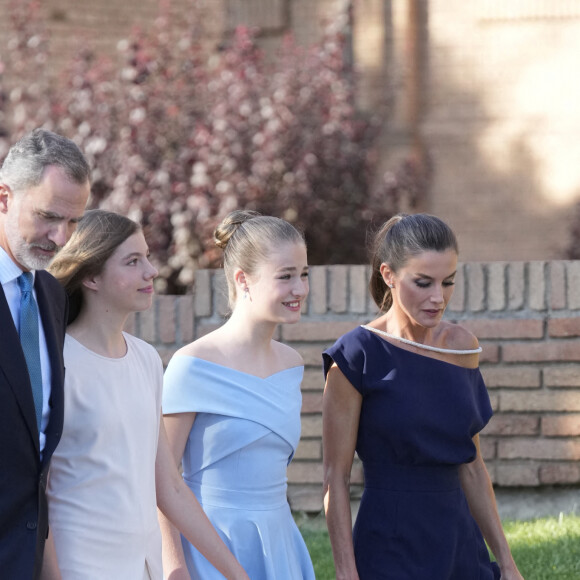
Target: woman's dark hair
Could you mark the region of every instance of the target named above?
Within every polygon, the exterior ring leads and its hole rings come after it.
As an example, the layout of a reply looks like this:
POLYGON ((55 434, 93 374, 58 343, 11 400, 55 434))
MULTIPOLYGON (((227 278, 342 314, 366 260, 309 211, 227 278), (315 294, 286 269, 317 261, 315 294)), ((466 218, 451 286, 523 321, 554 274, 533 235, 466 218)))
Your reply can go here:
POLYGON ((83 303, 82 284, 83 280, 101 273, 106 262, 119 246, 132 235, 141 230, 141 226, 129 218, 113 212, 96 209, 86 211, 80 221, 76 230, 67 244, 56 256, 49 269, 64 287, 69 297, 69 324, 78 316, 83 303))
POLYGON ((392 297, 390 288, 386 284, 380 272, 381 264, 386 263, 395 274, 411 257, 426 251, 443 251, 451 249, 458 253, 458 246, 456 236, 448 225, 440 219, 432 215, 426 214, 398 214, 390 219, 375 233, 371 248, 371 275, 369 286, 371 296, 382 312, 386 312, 392 306, 392 297))

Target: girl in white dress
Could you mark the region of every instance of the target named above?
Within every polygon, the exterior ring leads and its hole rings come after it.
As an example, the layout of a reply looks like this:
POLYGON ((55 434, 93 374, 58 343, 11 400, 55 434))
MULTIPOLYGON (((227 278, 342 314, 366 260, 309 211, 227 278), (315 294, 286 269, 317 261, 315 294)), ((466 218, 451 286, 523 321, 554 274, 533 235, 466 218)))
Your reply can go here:
POLYGON ((63 580, 162 580, 161 542, 156 505, 227 578, 248 580, 248 576, 220 538, 193 495, 180 477, 170 452, 161 416, 162 363, 153 346, 124 332, 123 328, 130 313, 148 309, 152 303, 153 281, 158 272, 148 260, 148 248, 140 225, 111 211, 93 210, 86 213, 69 243, 57 256, 50 270, 64 286, 70 298, 70 314, 64 352, 66 370, 64 428, 60 443, 52 458, 48 489, 50 527, 63 580))

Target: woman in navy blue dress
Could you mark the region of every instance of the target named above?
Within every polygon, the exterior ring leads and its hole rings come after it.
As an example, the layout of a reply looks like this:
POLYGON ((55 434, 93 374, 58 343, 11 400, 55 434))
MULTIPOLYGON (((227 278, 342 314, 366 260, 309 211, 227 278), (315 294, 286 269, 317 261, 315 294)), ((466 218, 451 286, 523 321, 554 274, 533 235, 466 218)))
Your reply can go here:
POLYGON ((375 238, 370 291, 381 312, 379 318, 344 335, 323 354, 326 383, 323 400, 323 425, 325 509, 338 580, 523 580, 513 559, 500 522, 491 482, 480 452, 478 434, 493 414, 478 366, 479 341, 463 327, 441 320, 452 294, 457 262, 457 241, 449 226, 432 215, 397 215, 382 226, 375 238), (353 532, 349 496, 349 479, 355 450, 363 463, 365 486, 353 532), (491 563, 484 537, 498 562, 491 563))

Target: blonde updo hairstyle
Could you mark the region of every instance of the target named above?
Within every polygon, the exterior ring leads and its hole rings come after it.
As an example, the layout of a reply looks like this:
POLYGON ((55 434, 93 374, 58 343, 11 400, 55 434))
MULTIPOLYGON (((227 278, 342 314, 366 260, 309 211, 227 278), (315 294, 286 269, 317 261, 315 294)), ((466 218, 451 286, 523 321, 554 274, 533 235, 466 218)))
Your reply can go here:
POLYGON ((70 240, 56 256, 49 269, 52 274, 63 286, 69 297, 69 324, 75 320, 83 306, 83 281, 93 276, 99 275, 102 271, 106 262, 120 245, 130 237, 141 230, 141 226, 132 220, 117 213, 98 209, 94 209, 85 212, 70 240))
POLYGON ((383 313, 388 311, 392 304, 392 297, 391 290, 386 284, 380 272, 381 264, 386 263, 395 274, 404 266, 410 258, 426 251, 434 251, 441 252, 451 249, 458 253, 458 243, 455 235, 449 226, 439 218, 428 214, 398 214, 387 221, 375 234, 371 248, 371 266, 372 270, 369 284, 369 288, 372 298, 383 313))
POLYGON ((257 212, 249 210, 236 210, 227 215, 214 231, 214 240, 217 246, 223 250, 223 265, 228 287, 228 294, 230 309, 234 307, 237 297, 234 275, 235 270, 239 268, 249 276, 253 275, 261 264, 267 260, 273 248, 286 243, 298 243, 305 244, 304 236, 293 226, 288 222, 280 218, 262 215, 257 212))

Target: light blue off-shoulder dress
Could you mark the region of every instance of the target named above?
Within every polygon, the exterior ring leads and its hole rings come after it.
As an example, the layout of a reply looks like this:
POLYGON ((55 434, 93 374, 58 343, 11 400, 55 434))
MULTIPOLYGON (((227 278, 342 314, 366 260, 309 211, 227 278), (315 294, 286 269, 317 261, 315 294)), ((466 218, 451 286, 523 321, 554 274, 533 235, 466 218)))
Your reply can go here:
MULTIPOLYGON (((196 412, 197 416, 185 447, 182 466, 184 480, 197 497, 209 518, 226 544, 253 580, 314 580, 314 573, 308 550, 292 517, 286 495, 287 483, 286 469, 292 458, 300 438, 301 383, 304 367, 294 367, 279 372, 264 379, 195 357, 176 355, 170 362, 164 375, 163 414, 196 412)), ((215 580, 225 578, 185 539, 181 538, 191 579, 215 580)))

